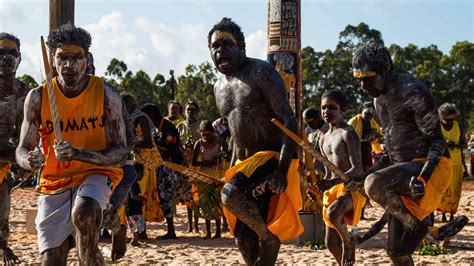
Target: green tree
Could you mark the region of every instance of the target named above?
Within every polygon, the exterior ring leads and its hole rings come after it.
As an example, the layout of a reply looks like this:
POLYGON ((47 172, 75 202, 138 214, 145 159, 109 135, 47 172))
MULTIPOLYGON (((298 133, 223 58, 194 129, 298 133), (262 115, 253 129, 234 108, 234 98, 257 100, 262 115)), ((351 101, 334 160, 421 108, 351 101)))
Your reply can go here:
POLYGON ((146 103, 156 103, 162 111, 165 104, 160 90, 163 86, 164 78, 161 74, 157 74, 152 81, 150 77, 145 71, 141 70, 137 71, 134 75, 128 68, 124 62, 114 58, 109 64, 105 73, 105 80, 125 95, 125 93, 133 95, 141 106, 146 103))
POLYGON ((30 88, 30 90, 39 86, 39 85, 32 76, 28 75, 29 74, 24 74, 24 75, 18 78, 18 79, 26 85, 29 90, 30 88))
POLYGON ((441 63, 447 76, 449 77, 450 84, 446 89, 448 90, 446 102, 447 101, 455 103, 460 111, 461 115, 460 119, 464 127, 473 128, 474 126, 474 115, 473 111, 474 103, 474 43, 467 41, 461 41, 453 45, 449 55, 442 58, 441 63))
POLYGON ((200 118, 212 121, 220 117, 217 111, 215 98, 213 89, 216 81, 217 80, 215 68, 208 62, 204 62, 197 66, 191 64, 185 67, 185 74, 178 77, 177 92, 176 99, 184 105, 189 100, 193 100, 198 104, 200 109, 199 114, 200 118))
POLYGON ((320 98, 325 91, 337 89, 342 91, 352 104, 347 115, 348 117, 354 114, 358 107, 363 101, 368 100, 368 97, 359 91, 355 80, 352 76, 351 67, 352 69, 352 56, 355 50, 361 45, 368 42, 378 43, 383 44, 382 34, 378 30, 372 29, 366 24, 362 22, 356 26, 349 25, 340 33, 339 42, 333 51, 329 49, 323 52, 317 52, 311 47, 306 47, 302 49, 302 84, 304 89, 303 96, 303 104, 305 107, 318 107, 320 104, 320 98))
POLYGON ((352 52, 362 45, 366 43, 375 43, 384 45, 384 41, 383 41, 381 32, 375 29, 371 29, 366 23, 360 22, 357 26, 347 25, 344 30, 340 32, 339 39, 340 41, 337 46, 342 48, 351 50, 352 52))

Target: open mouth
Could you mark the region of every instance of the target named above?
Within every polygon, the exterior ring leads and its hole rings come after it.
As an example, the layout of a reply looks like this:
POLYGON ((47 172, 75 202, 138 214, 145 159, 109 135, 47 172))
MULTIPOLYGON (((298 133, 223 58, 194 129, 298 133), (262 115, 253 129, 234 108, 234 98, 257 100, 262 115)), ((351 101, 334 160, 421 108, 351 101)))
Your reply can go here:
POLYGON ((69 79, 74 79, 76 76, 76 74, 74 73, 63 73, 63 77, 69 79))
POLYGON ((230 65, 230 61, 229 58, 221 56, 222 57, 219 57, 218 61, 219 65, 221 68, 225 68, 229 66, 230 65))

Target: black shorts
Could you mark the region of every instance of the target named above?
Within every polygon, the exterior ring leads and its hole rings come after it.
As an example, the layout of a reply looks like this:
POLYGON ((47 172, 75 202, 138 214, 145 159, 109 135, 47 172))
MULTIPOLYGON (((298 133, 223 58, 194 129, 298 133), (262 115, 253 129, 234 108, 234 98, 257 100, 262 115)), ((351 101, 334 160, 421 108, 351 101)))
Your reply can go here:
MULTIPOLYGON (((245 176, 244 174, 240 172, 235 175, 229 182, 236 187, 247 196, 247 198, 255 202, 259 209, 263 219, 266 223, 268 216, 269 212, 269 208, 271 197, 277 194, 272 192, 269 188, 266 180, 269 175, 273 173, 277 169, 278 165, 278 159, 272 158, 265 163, 257 168, 250 177, 245 176)), ((244 223, 237 219, 236 225, 234 230, 234 234, 237 238, 245 228, 246 226, 244 223)))

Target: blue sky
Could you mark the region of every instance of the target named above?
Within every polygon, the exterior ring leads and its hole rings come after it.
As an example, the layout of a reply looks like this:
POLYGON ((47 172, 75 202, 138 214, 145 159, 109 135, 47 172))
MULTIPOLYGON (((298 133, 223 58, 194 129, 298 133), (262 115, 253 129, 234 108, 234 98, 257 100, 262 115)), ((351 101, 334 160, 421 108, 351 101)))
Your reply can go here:
MULTIPOLYGON (((242 28, 246 36, 248 56, 265 59, 266 50, 267 0, 244 0, 240 1, 218 0, 147 0, 104 0, 100 1, 84 0, 76 0, 76 25, 83 27, 90 31, 93 37, 92 51, 95 57, 98 75, 103 74, 109 62, 114 57, 124 61, 134 73, 141 68, 153 77, 157 72, 166 76, 170 69, 174 69, 178 75, 182 73, 186 64, 196 64, 210 60, 207 48, 207 31, 224 16, 232 17, 242 28)), ((302 46, 311 46, 317 50, 333 49, 338 41, 339 34, 347 24, 356 25, 362 22, 382 32, 386 45, 394 43, 404 46, 411 43, 421 47, 433 44, 447 54, 451 46, 458 41, 467 40, 473 42, 474 36, 474 1, 460 0, 431 1, 425 0, 343 0, 302 0, 302 46)), ((38 80, 41 76, 41 60, 39 46, 39 35, 47 35, 49 0, 0 0, 0 31, 12 32, 22 40, 22 61, 18 74, 28 73, 38 80)))

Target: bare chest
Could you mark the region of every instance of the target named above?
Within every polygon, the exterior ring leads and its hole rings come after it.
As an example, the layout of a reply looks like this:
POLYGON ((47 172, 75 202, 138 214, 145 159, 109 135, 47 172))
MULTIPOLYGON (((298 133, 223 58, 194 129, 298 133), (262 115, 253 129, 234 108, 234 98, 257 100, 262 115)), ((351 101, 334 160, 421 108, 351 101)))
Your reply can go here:
POLYGON ((228 79, 221 79, 218 84, 215 91, 216 93, 216 100, 217 106, 222 116, 229 116, 231 112, 235 111, 240 112, 247 113, 260 106, 258 103, 261 102, 262 95, 261 95, 260 91, 251 84, 242 81, 238 79, 226 80, 228 79))
POLYGON ((322 139, 322 148, 324 152, 327 156, 330 156, 337 155, 339 152, 344 150, 344 141, 343 143, 342 138, 339 134, 335 133, 331 133, 327 135, 325 135, 322 139))

